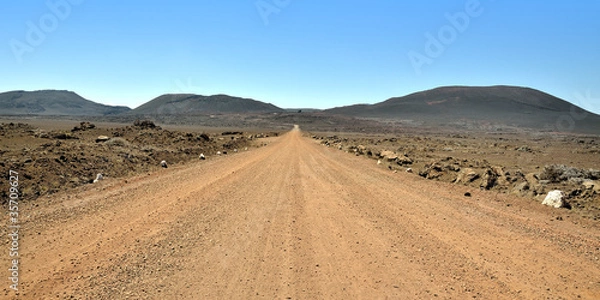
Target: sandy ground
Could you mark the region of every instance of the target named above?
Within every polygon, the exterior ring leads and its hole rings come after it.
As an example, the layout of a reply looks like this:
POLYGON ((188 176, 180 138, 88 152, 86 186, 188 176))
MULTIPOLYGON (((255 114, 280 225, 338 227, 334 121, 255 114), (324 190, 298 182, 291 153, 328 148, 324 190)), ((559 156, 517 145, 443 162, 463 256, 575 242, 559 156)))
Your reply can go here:
MULTIPOLYGON (((442 299, 598 299, 600 295, 600 231, 597 224, 575 216, 564 217, 562 221, 555 218, 559 211, 497 193, 425 180, 413 174, 394 173, 367 160, 324 147, 294 130, 273 141, 269 146, 227 157, 221 157, 124 179, 113 179, 22 205, 21 258, 19 299, 442 299), (463 196, 469 190, 473 197, 463 196)), ((14 295, 7 283, 1 298, 12 299, 14 295)))

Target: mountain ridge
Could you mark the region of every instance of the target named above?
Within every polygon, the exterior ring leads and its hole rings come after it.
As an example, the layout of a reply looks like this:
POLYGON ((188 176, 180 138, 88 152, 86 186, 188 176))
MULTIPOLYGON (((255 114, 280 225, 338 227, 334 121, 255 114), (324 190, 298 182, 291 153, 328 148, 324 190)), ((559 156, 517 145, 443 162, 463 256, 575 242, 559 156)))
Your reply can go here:
POLYGON ((129 111, 131 108, 124 106, 112 106, 98 103, 84 98, 74 92, 65 90, 45 90, 29 91, 18 90, 0 93, 0 114, 5 115, 73 115, 90 116, 117 115, 129 111))
POLYGON ((0 93, 0 115, 52 115, 93 116, 120 116, 127 118, 141 116, 178 115, 253 114, 314 114, 324 117, 337 115, 346 118, 351 118, 398 121, 411 126, 435 126, 458 125, 458 129, 464 127, 475 128, 481 124, 492 124, 499 127, 526 128, 543 131, 564 131, 592 133, 600 133, 600 115, 585 110, 571 103, 547 93, 528 87, 498 85, 494 86, 447 86, 416 92, 400 97, 395 97, 373 104, 358 104, 319 110, 303 108, 297 109, 282 109, 272 104, 251 99, 220 94, 208 96, 192 94, 163 94, 133 109, 126 107, 100 104, 84 98, 73 92, 63 90, 15 91, 0 93))
POLYGON ((381 102, 373 104, 362 104, 338 107, 322 111, 326 114, 369 119, 415 121, 419 124, 426 124, 438 126, 468 122, 490 123, 514 127, 537 128, 541 130, 566 131, 582 131, 592 133, 600 132, 600 115, 587 111, 574 104, 541 91, 526 87, 499 85, 495 86, 446 86, 413 93, 400 97, 393 97, 381 102))
POLYGON ((192 94, 164 94, 153 99, 137 107, 128 113, 141 115, 146 114, 195 114, 218 113, 263 113, 284 112, 285 110, 274 105, 249 98, 238 97, 221 94, 207 96, 192 94))

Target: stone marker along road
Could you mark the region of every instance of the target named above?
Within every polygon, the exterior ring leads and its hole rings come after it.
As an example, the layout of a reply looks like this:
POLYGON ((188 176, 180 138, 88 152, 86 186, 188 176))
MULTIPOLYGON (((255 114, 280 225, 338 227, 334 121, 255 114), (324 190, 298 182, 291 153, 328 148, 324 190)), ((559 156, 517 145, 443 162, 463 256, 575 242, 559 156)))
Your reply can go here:
MULTIPOLYGON (((433 299, 547 299, 600 299, 600 230, 597 224, 530 201, 456 185, 427 181, 413 174, 391 172, 372 161, 319 145, 296 129, 271 141, 268 146, 227 157, 210 157, 205 161, 169 168, 127 179, 111 179, 65 194, 59 194, 22 207, 23 222, 22 257, 19 299, 433 299), (471 197, 463 196, 469 190, 471 197)), ((3 297, 13 297, 7 282, 3 297)))

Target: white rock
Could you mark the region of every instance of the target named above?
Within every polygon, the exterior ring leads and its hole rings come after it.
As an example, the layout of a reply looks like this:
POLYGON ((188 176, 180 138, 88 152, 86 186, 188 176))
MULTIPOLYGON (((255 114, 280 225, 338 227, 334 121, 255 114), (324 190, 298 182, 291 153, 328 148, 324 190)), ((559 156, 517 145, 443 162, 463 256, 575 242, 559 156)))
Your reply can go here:
POLYGON ((207 158, 205 156, 202 152, 199 157, 199 159, 204 160, 207 158))
POLYGON ((101 142, 105 142, 109 140, 110 138, 108 136, 100 135, 102 136, 98 136, 96 139, 97 144, 98 143, 101 142))
POLYGON ((215 154, 220 155, 221 155, 221 151, 219 151, 215 154))
POLYGON ((103 175, 99 173, 98 172, 96 179, 92 182, 95 183, 96 183, 102 180, 103 180, 103 175))
POLYGON ((551 206, 555 208, 560 208, 564 207, 566 203, 565 200, 566 194, 563 192, 559 190, 554 190, 549 192, 541 204, 551 206))
POLYGON ((160 164, 162 166, 160 167, 167 168, 168 168, 167 162, 164 160, 162 160, 160 164))
POLYGON ((381 159, 380 161, 379 159, 377 162, 377 165, 381 165, 382 163, 381 159))
POLYGON ((413 169, 411 168, 407 168, 406 171, 408 173, 413 173, 413 169))

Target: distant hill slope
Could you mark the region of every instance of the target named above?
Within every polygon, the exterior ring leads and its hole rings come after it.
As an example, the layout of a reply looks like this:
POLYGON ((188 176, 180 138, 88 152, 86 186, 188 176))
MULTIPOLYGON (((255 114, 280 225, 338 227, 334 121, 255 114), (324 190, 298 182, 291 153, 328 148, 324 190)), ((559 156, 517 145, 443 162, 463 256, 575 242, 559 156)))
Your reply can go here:
POLYGON ((422 122, 437 124, 449 124, 463 120, 472 121, 485 121, 504 124, 509 126, 548 129, 555 127, 559 129, 567 129, 576 126, 583 131, 592 132, 600 129, 600 116, 589 112, 583 120, 578 117, 586 112, 566 101, 540 91, 528 88, 507 86, 473 87, 453 86, 455 87, 443 87, 415 93, 402 97, 391 98, 383 102, 371 105, 362 104, 335 108, 323 111, 326 113, 364 118, 403 120, 415 120, 422 122), (572 113, 577 117, 569 119, 572 113), (573 126, 570 120, 578 122, 573 126))
POLYGON ((221 95, 205 96, 190 94, 166 94, 158 97, 132 110, 129 114, 187 114, 210 113, 220 113, 224 114, 237 113, 261 113, 284 112, 284 110, 271 104, 258 101, 251 99, 221 95))
POLYGON ((97 103, 86 99, 71 91, 45 90, 39 91, 13 91, 0 93, 0 115, 59 115, 96 116, 121 114, 130 110, 130 108, 121 106, 110 106, 97 103))

